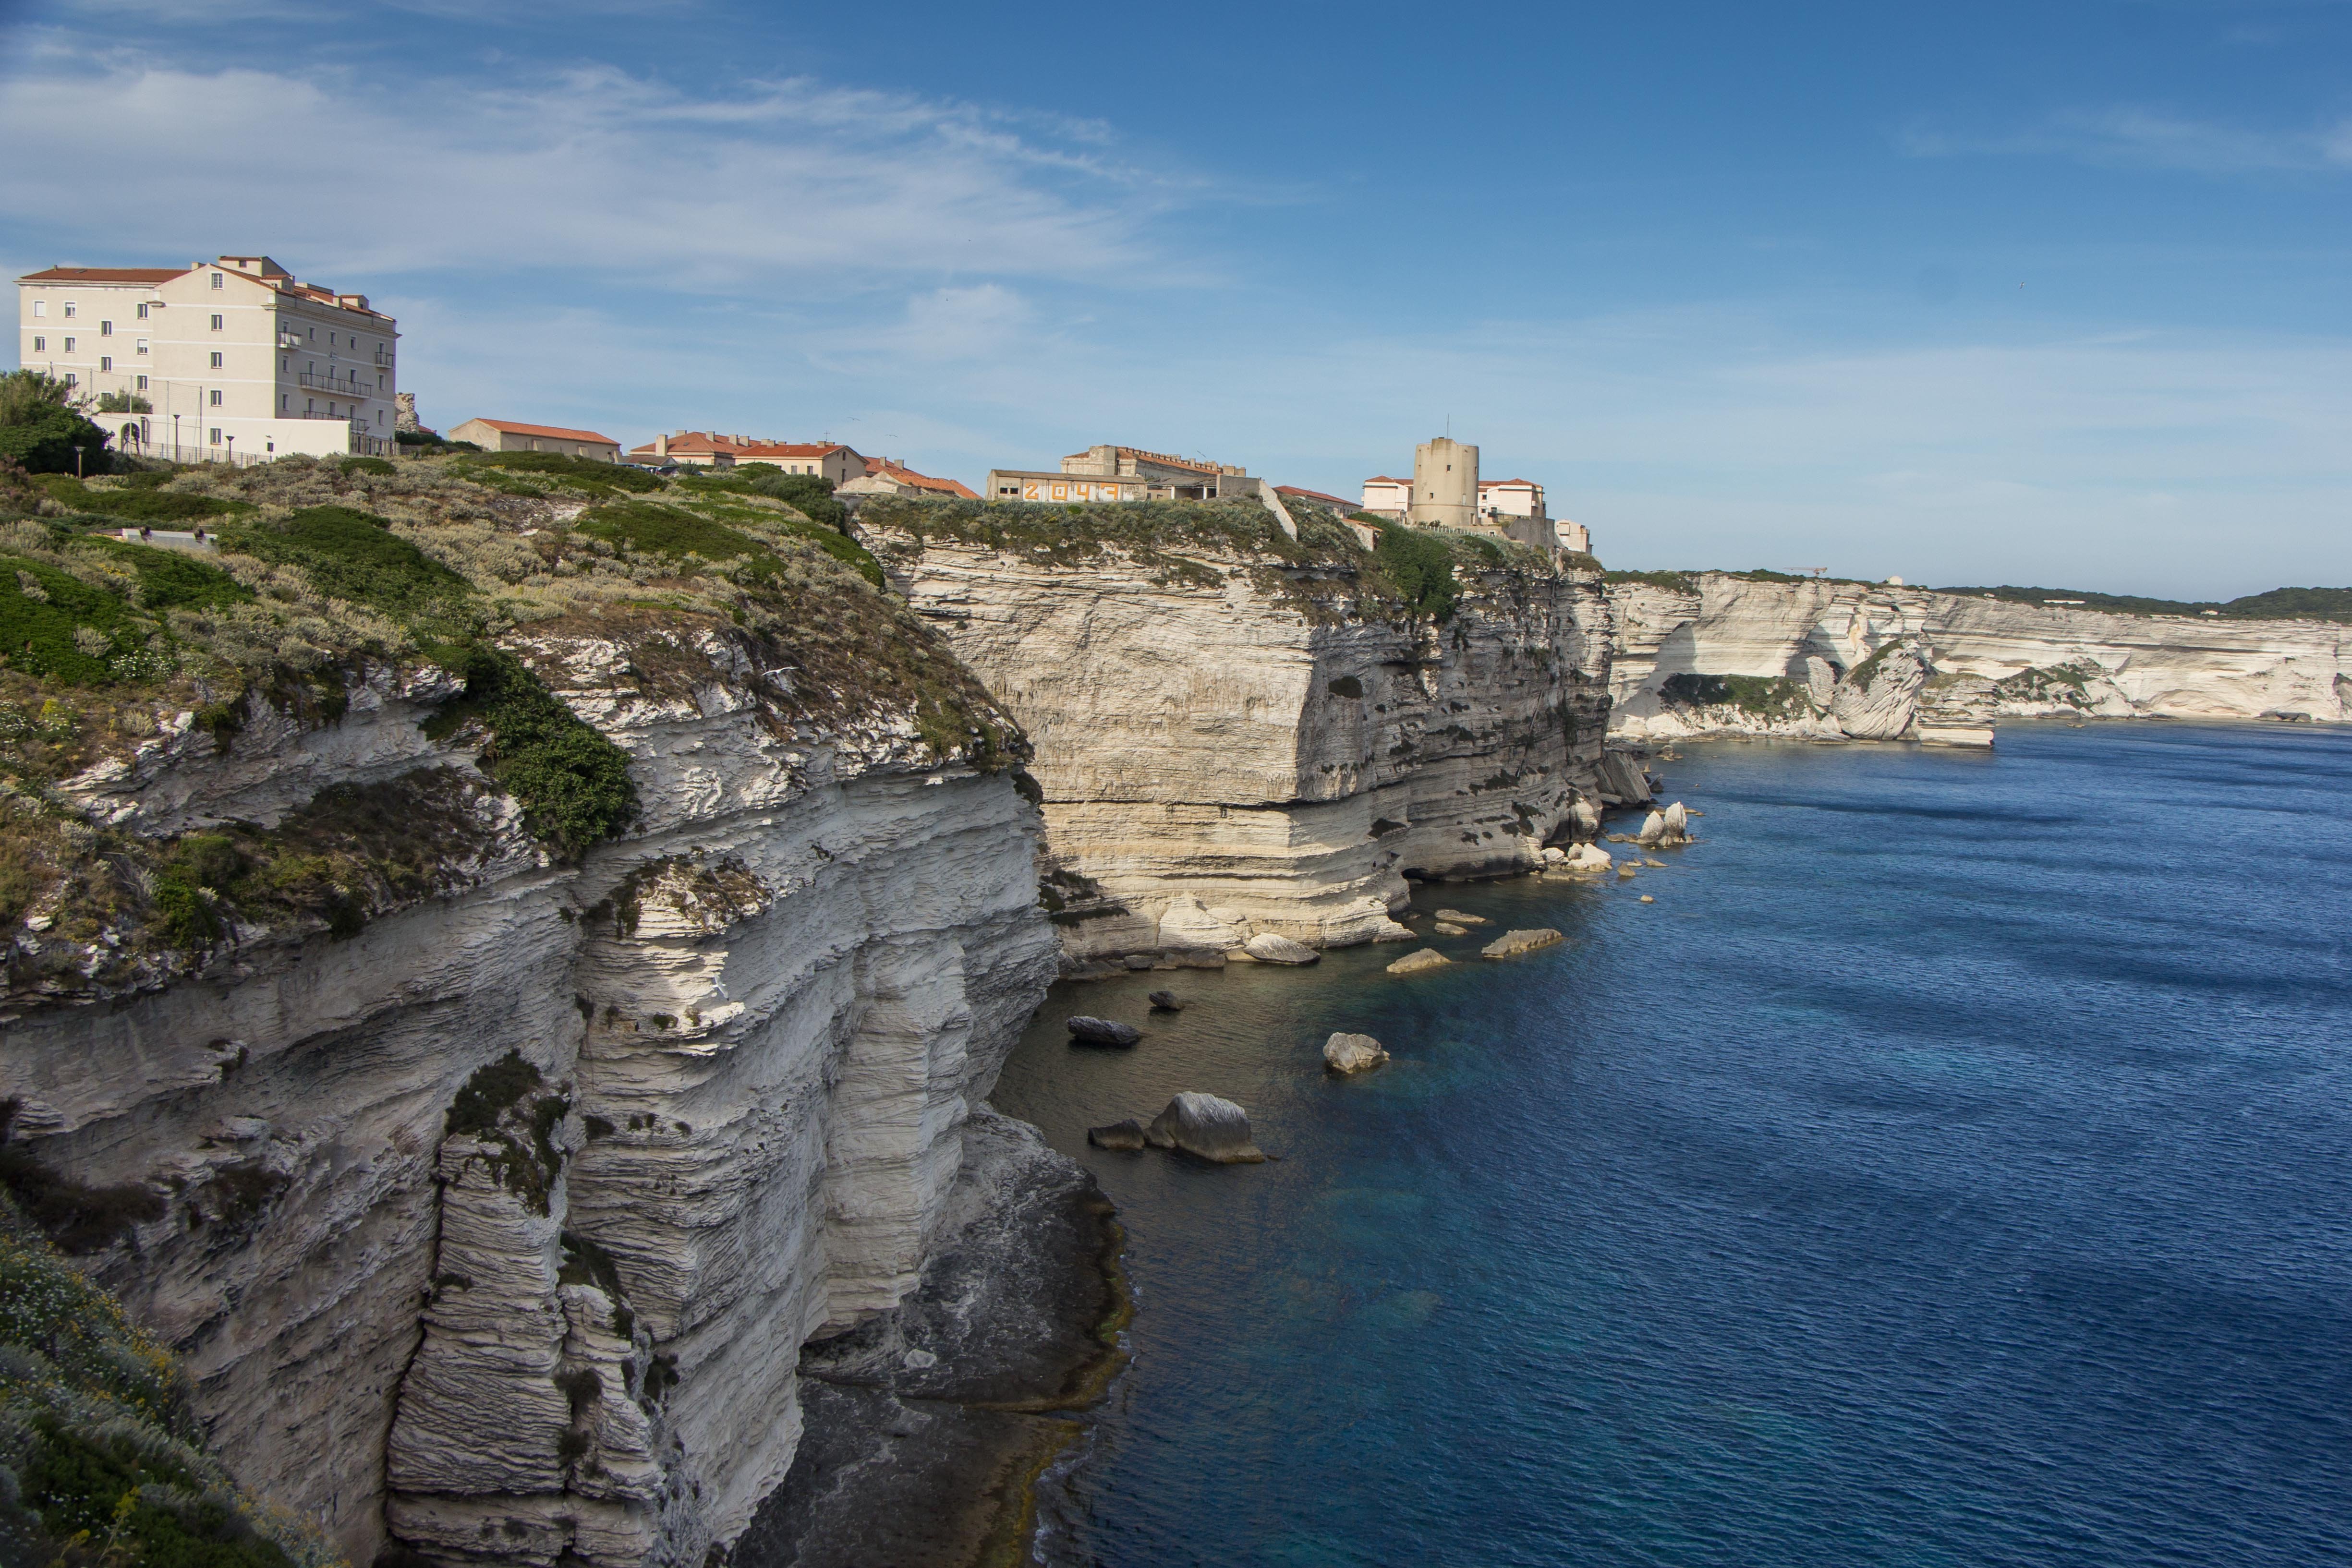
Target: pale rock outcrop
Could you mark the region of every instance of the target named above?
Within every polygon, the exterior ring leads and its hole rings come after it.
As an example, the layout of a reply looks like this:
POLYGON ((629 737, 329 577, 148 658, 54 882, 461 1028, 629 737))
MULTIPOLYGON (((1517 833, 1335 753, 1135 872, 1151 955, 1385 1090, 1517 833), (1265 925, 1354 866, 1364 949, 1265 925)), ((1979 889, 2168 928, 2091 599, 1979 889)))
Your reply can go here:
POLYGON ((1595 875, 1608 873, 1614 865, 1612 853, 1596 843, 1578 844, 1562 863, 1561 869, 1570 873, 1583 875, 1595 875))
POLYGON ((1682 802, 1675 800, 1662 810, 1654 810, 1647 814, 1633 841, 1645 848, 1669 847, 1690 842, 1687 811, 1682 802))
POLYGON ((1433 948, 1423 948, 1386 965, 1386 973, 1397 976, 1409 976, 1447 967, 1451 961, 1443 954, 1433 948))
POLYGON ((1266 1157, 1253 1142, 1247 1114, 1239 1104, 1218 1096, 1194 1092, 1179 1092, 1145 1129, 1146 1138, 1153 1146, 1180 1150, 1220 1164, 1261 1163, 1266 1157))
MULTIPOLYGON (((539 630, 509 641, 569 705, 626 750, 644 810, 635 831, 566 865, 513 831, 511 801, 478 789, 451 798, 482 819, 434 894, 381 913, 352 935, 242 930, 189 981, 157 973, 117 991, 11 998, 0 1090, 23 1106, 16 1129, 47 1164, 91 1183, 145 1182, 169 1194, 167 1215, 92 1265, 138 1320, 184 1355, 210 1441, 244 1482, 318 1521, 362 1563, 391 1535, 441 1564, 698 1564, 734 1537, 793 1458, 802 1342, 893 1305, 920 1276, 960 1168, 966 1124, 1057 967, 1056 942, 1037 904, 1038 818, 1008 775, 936 759, 907 712, 837 704, 822 722, 753 642, 722 631, 677 634, 648 654, 614 635, 539 630), (530 1077, 533 1085, 486 1119, 449 1125, 463 1090, 530 1077)), ((74 782, 91 814, 152 832, 234 817, 268 822, 328 786, 446 768, 471 777, 477 740, 432 741, 416 719, 456 687, 432 670, 365 675, 339 726, 248 711, 228 750, 171 727, 131 759, 74 782)))
POLYGON ((1316 949, 1274 933, 1261 933, 1243 944, 1242 950, 1248 957, 1262 963, 1286 966, 1305 966, 1318 962, 1320 956, 1316 949))
POLYGON ((1326 1041, 1322 1054, 1328 1069, 1344 1075, 1360 1073, 1384 1064, 1390 1060, 1389 1053, 1376 1038, 1358 1033, 1334 1032, 1326 1041))
POLYGON ((1114 1151, 1135 1151, 1147 1147, 1146 1131, 1141 1122, 1134 1118, 1127 1118, 1117 1123, 1088 1128, 1087 1140, 1090 1145, 1114 1151))
MULTIPOLYGON (((1302 545, 1280 539, 1260 508, 1207 509, 1193 534, 1122 545, 1117 517, 1066 547, 1003 539, 950 509, 862 507, 858 527, 898 585, 1032 738, 1052 859, 1047 879, 1069 964, 1083 973, 1130 956, 1230 952, 1267 933, 1319 948, 1410 936, 1391 917, 1407 904, 1407 876, 1483 875, 1533 869, 1546 842, 1593 831, 1601 799, 1608 631, 1599 574, 1515 545, 1459 573, 1463 591, 1452 619, 1441 624, 1365 591, 1360 547, 1300 516, 1302 545)), ((1049 528, 1054 518, 1024 513, 1012 526, 1049 528)), ((1641 789, 1637 765, 1616 789, 1641 789)))
POLYGON ((1491 924, 1488 918, 1449 908, 1441 908, 1435 912, 1435 918, 1463 926, 1475 926, 1491 924))
POLYGON ((1491 959, 1507 958, 1557 945, 1564 941, 1563 934, 1554 928, 1533 928, 1509 931, 1482 949, 1483 956, 1491 959))
POLYGON ((1998 717, 2049 716, 2352 719, 2352 629, 2326 622, 2114 613, 1935 592, 1892 584, 1761 580, 1707 571, 1682 580, 1622 581, 1609 588, 1613 615, 1612 742, 1630 745, 1694 735, 1772 735, 1803 738, 1912 738, 1930 744, 1989 745, 1998 717), (1722 701, 1699 700, 1693 680, 1738 675, 1761 684, 1722 701), (1874 672, 1870 661, 1897 644, 1920 665, 1916 677, 1892 654, 1874 672))

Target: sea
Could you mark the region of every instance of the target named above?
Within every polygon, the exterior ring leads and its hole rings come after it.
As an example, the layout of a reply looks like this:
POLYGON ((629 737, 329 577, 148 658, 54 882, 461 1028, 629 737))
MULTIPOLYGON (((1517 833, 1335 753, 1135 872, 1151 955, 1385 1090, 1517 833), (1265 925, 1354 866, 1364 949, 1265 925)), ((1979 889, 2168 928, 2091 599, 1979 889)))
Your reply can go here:
POLYGON ((1491 923, 1433 945, 1456 961, 1433 976, 1388 977, 1400 945, 1334 951, 1310 969, 1244 966, 1057 986, 1003 1073, 994 1101, 1093 1168, 1128 1228, 1132 1359, 1081 1440, 1041 1483, 1037 1549, 1049 1563, 1338 1565, 2183 1565, 2264 1568, 2352 1563, 2352 732, 2294 725, 2007 723, 1993 752, 1746 742, 1691 745, 1660 769, 1699 837, 1632 879, 1419 885, 1416 929, 1446 906, 1491 923), (1087 1147, 1087 1125, 1154 1113, 1180 1089, 1239 1101, 1273 1162, 1239 1167, 1087 1147), (1391 1062, 1355 1080, 1326 1074, 1319 1051, 1335 1030, 1377 1036, 1391 1062), (1076 1011, 1125 1019, 1146 1031, 1131 1051, 1072 1046, 1061 1019, 1076 1011), (1480 959, 1485 940, 1531 925, 1564 932, 1563 945, 1507 962, 1480 959), (1153 1015, 1145 993, 1166 986, 1184 1009, 1153 1015))

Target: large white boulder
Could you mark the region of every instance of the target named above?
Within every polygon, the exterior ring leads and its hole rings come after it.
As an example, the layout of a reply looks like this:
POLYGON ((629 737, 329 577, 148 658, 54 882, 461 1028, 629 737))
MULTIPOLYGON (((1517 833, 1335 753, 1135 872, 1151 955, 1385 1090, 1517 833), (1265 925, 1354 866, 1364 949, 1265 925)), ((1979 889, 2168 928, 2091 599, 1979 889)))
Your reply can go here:
POLYGON ((1195 1092, 1180 1092, 1145 1130, 1146 1139, 1156 1147, 1179 1149, 1217 1163, 1260 1163, 1266 1157, 1253 1142, 1247 1114, 1237 1103, 1217 1096, 1195 1092))
POLYGON ((1260 962, 1279 965, 1299 966, 1316 964, 1321 956, 1318 951, 1302 944, 1272 933, 1261 933, 1242 945, 1242 952, 1260 962))
POLYGON ((1323 1056, 1328 1068, 1341 1074, 1353 1074, 1371 1070, 1389 1061, 1389 1053, 1376 1038, 1365 1034, 1333 1032, 1323 1048, 1323 1056))

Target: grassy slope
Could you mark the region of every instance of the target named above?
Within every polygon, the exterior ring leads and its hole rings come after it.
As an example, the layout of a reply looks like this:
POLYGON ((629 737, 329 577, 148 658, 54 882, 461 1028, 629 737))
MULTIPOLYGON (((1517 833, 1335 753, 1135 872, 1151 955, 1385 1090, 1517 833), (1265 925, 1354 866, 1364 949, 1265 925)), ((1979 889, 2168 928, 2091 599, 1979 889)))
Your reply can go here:
POLYGON ((8 950, 10 989, 70 983, 60 964, 103 983, 177 954, 191 958, 245 922, 347 934, 373 915, 437 890, 448 862, 482 849, 478 779, 429 770, 371 790, 331 792, 269 831, 241 826, 162 841, 86 822, 49 792, 58 779, 134 748, 175 712, 190 712, 224 750, 265 704, 323 725, 340 718, 349 681, 368 666, 435 663, 467 684, 434 727, 474 740, 491 786, 516 798, 529 830, 565 857, 627 828, 636 806, 624 753, 575 717, 504 644, 536 632, 606 636, 651 652, 638 662, 647 688, 710 676, 668 670, 698 632, 751 643, 762 668, 785 672, 765 693, 779 718, 817 724, 908 716, 931 751, 999 768, 1017 760, 1023 742, 970 676, 878 582, 880 568, 857 543, 749 488, 530 454, 401 462, 290 460, 241 471, 186 468, 83 483, 0 475, 0 930, 37 918, 39 951, 8 950), (223 550, 205 556, 120 541, 111 531, 141 520, 213 528, 223 550), (549 501, 583 507, 575 517, 551 517, 549 501))

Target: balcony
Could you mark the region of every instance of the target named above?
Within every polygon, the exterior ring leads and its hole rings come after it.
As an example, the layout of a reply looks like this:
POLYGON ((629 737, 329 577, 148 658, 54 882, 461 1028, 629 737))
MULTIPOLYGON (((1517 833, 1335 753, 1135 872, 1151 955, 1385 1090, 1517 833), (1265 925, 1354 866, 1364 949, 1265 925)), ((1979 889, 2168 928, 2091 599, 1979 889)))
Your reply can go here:
POLYGON ((389 394, 375 389, 373 385, 352 381, 340 381, 330 375, 305 371, 297 373, 295 380, 303 391, 350 399, 383 398, 389 394))

